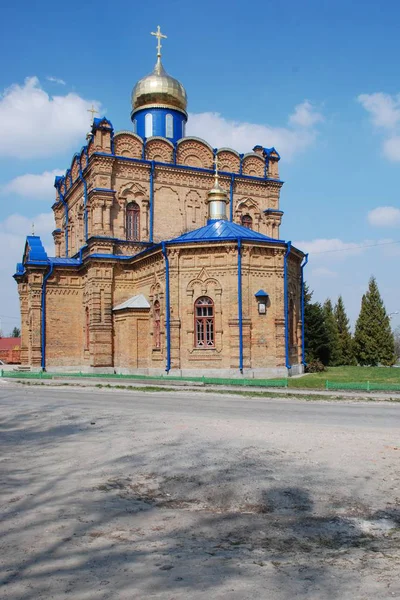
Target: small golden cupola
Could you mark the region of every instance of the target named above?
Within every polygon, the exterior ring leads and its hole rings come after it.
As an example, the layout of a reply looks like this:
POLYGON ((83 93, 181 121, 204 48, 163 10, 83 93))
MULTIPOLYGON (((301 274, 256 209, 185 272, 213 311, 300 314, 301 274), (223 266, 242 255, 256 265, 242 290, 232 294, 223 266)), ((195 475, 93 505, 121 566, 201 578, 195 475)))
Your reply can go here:
POLYGON ((161 33, 159 25, 156 32, 151 32, 157 39, 157 62, 152 72, 137 82, 132 91, 132 109, 131 116, 134 132, 144 138, 155 136, 165 137, 174 142, 185 136, 185 127, 187 120, 187 95, 185 89, 181 83, 166 72, 161 61, 161 39, 168 37, 161 33))
POLYGON ((213 188, 208 192, 208 221, 223 220, 227 220, 226 207, 229 202, 228 193, 219 185, 218 168, 218 158, 216 154, 215 159, 215 179, 213 188))

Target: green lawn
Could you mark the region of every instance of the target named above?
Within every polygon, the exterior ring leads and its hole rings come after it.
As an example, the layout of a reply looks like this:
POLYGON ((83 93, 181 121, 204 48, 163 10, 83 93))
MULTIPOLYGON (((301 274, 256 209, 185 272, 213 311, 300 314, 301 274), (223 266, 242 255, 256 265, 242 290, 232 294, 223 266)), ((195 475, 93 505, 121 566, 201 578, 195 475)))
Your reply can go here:
POLYGON ((396 384, 400 385, 400 368, 372 367, 329 367, 326 372, 312 374, 308 374, 298 378, 289 378, 288 382, 289 388, 306 388, 321 389, 325 388, 325 384, 326 380, 339 383, 358 383, 367 382, 381 384, 396 384))

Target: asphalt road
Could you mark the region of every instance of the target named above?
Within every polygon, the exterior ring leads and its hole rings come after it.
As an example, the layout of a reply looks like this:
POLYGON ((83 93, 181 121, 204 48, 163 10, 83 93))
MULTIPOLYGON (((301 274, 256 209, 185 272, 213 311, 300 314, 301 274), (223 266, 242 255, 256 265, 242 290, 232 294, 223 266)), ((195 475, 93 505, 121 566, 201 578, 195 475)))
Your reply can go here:
POLYGON ((386 599, 400 596, 400 404, 304 401, 288 399, 264 399, 198 392, 149 392, 18 386, 12 383, 0 383, 0 455, 1 479, 0 596, 6 600, 65 598, 76 600, 149 598, 166 600, 245 599, 386 599))

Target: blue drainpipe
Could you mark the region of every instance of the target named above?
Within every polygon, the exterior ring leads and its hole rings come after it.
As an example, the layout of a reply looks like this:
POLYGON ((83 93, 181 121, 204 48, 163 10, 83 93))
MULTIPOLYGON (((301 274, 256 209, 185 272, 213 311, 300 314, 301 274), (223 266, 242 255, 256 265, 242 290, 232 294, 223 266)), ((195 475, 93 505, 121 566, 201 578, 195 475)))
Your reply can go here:
POLYGON ((88 238, 88 219, 87 202, 88 198, 87 183, 84 177, 83 178, 83 174, 81 166, 79 166, 79 177, 83 184, 84 188, 84 238, 86 242, 88 238))
POLYGON ((54 266, 52 262, 50 264, 50 269, 43 279, 42 288, 41 309, 42 313, 41 318, 41 367, 44 372, 46 369, 46 293, 47 281, 52 274, 54 266))
POLYGON ((304 260, 304 261, 301 265, 301 308, 302 330, 302 364, 306 367, 305 354, 305 342, 304 331, 305 327, 304 310, 304 303, 305 299, 304 296, 305 292, 304 273, 304 268, 308 262, 308 254, 306 254, 304 260))
POLYGON ((152 160, 150 170, 150 200, 149 205, 150 203, 149 210, 150 214, 149 219, 149 241, 153 243, 153 233, 154 211, 154 174, 155 164, 152 160))
POLYGON ((167 254, 166 247, 166 243, 162 241, 162 253, 164 257, 165 261, 166 285, 166 366, 165 370, 168 374, 171 368, 171 349, 170 326, 170 297, 169 274, 169 260, 167 254))
POLYGON ((284 257, 284 301, 285 323, 285 363, 287 369, 291 369, 290 359, 289 354, 289 344, 288 311, 289 306, 288 299, 288 278, 287 259, 290 253, 291 249, 291 243, 290 240, 287 244, 287 249, 286 253, 284 257))
POLYGON ((239 369, 241 374, 243 374, 243 326, 242 303, 242 258, 241 253, 242 245, 242 241, 239 237, 238 242, 238 310, 239 332, 239 369))
POLYGON ((234 174, 231 174, 230 193, 230 221, 233 222, 233 192, 235 176, 234 174))

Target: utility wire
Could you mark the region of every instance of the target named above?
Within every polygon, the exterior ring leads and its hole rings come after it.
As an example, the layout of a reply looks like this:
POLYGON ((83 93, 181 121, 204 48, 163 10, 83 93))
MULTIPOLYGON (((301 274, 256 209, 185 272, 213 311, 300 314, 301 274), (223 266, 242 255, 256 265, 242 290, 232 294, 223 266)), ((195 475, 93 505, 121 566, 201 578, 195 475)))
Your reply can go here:
POLYGON ((311 255, 318 254, 330 253, 339 252, 350 251, 356 249, 363 248, 367 248, 379 246, 388 245, 399 244, 400 240, 396 241, 386 242, 379 242, 371 244, 365 244, 350 246, 346 248, 328 250, 315 252, 310 252, 311 255))

